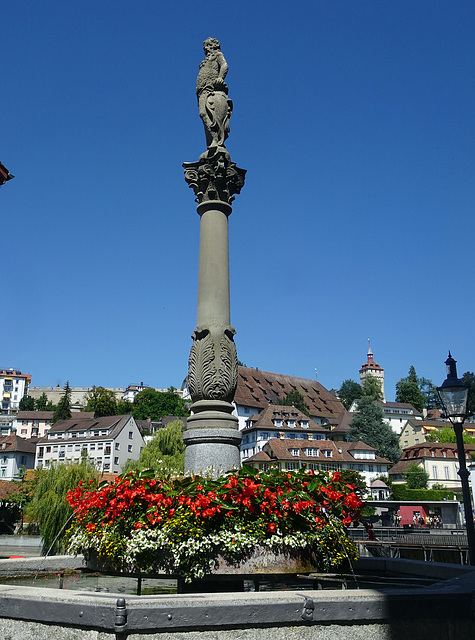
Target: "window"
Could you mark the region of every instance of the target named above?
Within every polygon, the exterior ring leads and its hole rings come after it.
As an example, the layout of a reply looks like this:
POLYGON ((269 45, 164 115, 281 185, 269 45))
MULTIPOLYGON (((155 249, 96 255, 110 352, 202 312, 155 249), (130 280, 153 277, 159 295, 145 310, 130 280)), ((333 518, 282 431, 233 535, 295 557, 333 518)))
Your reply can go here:
POLYGON ((75 451, 79 451, 81 447, 81 445, 80 444, 76 444, 75 447, 75 451))
POLYGON ((450 478, 450 470, 449 466, 446 466, 444 467, 445 479, 449 480, 450 478))
POLYGON ((46 446, 46 453, 51 453, 51 446, 46 446))
POLYGON ((91 451, 95 450, 95 443, 91 443, 90 445, 90 449, 91 451))
POLYGON ((438 470, 436 465, 432 466, 432 471, 433 477, 434 479, 438 479, 438 470))
POLYGON ((133 449, 132 445, 128 445, 128 452, 132 453, 130 452, 132 452, 132 447, 133 449))
POLYGON ((298 468, 298 467, 297 463, 291 462, 287 462, 286 465, 287 470, 294 470, 298 468))
POLYGON ((281 427, 283 422, 281 419, 274 419, 273 422, 274 426, 279 427, 281 427))
POLYGON ((119 457, 114 457, 114 464, 117 465, 119 464, 119 457))
POLYGON ((53 446, 53 450, 54 454, 56 452, 58 452, 59 447, 57 446, 59 445, 55 445, 53 446))
POLYGON ((323 455, 328 458, 331 458, 333 453, 332 450, 322 450, 323 455))
POLYGON ((302 420, 301 423, 300 422, 302 428, 308 428, 309 426, 309 422, 305 420, 302 420))
POLYGON ((130 430, 128 435, 129 439, 133 439, 133 432, 131 431, 130 430))
POLYGON ((291 448, 290 451, 291 455, 294 456, 299 457, 300 455, 300 450, 295 448, 291 448))
POLYGON ((116 451, 120 450, 120 444, 121 443, 117 442, 115 444, 115 449, 116 451))
POLYGON ((368 472, 373 472, 373 465, 368 465, 368 472))
POLYGON ((21 434, 27 434, 27 429, 21 429, 21 434))
POLYGON ((43 457, 44 451, 44 447, 39 447, 38 452, 38 457, 43 457))
POLYGON ((310 457, 318 457, 319 455, 319 449, 315 448, 307 448, 303 450, 305 454, 310 457))
POLYGON ((288 420, 288 427, 293 428, 294 428, 296 423, 295 424, 295 420, 288 420))

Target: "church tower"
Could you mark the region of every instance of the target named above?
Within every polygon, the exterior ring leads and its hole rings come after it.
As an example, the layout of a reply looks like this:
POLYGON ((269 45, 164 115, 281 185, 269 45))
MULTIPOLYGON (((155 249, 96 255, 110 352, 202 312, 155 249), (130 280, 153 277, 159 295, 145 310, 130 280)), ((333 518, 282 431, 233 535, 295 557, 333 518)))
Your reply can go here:
POLYGON ((381 387, 382 395, 382 399, 385 403, 384 378, 384 369, 378 364, 374 362, 373 355, 370 344, 370 342, 368 339, 368 345, 367 362, 363 364, 359 372, 360 378, 360 382, 363 383, 364 379, 370 376, 375 377, 379 382, 381 387))

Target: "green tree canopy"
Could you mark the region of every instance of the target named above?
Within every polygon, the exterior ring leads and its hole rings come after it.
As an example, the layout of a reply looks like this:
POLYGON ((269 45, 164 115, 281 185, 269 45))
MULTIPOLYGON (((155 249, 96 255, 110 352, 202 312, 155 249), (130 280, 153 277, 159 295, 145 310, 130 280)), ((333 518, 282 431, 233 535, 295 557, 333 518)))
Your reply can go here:
POLYGON ((364 379, 361 385, 362 397, 369 397, 375 400, 379 401, 383 401, 383 395, 381 385, 381 383, 375 376, 369 375, 364 378, 364 379))
POLYGON ((46 393, 43 392, 39 398, 37 398, 35 403, 36 407, 34 408, 39 411, 43 411, 47 410, 48 403, 48 399, 46 393))
POLYGON ((300 392, 296 390, 292 390, 283 398, 278 401, 278 404, 285 406, 293 406, 300 411, 306 415, 309 415, 308 411, 309 411, 304 398, 300 392))
POLYGON ((401 454, 398 444, 398 438, 384 418, 383 408, 371 397, 362 397, 358 403, 358 411, 354 416, 350 424, 349 441, 361 441, 376 449, 376 454, 393 462, 398 461, 401 454))
POLYGON ((188 415, 187 406, 181 397, 174 393, 173 386, 167 392, 158 392, 150 388, 145 389, 137 394, 134 399, 132 412, 135 419, 144 420, 149 417, 153 420, 157 420, 162 417, 168 415, 172 415, 180 417, 188 415))
POLYGON ((403 473, 403 476, 405 480, 408 489, 427 489, 428 483, 429 475, 421 466, 416 463, 412 463, 403 473))
POLYGON ((363 395, 362 390, 360 384, 351 379, 347 379, 343 381, 343 382, 338 392, 338 396, 341 401, 347 410, 349 410, 355 400, 359 398, 363 395))
POLYGON ((95 417, 112 416, 117 415, 118 403, 114 392, 101 386, 98 387, 94 386, 86 395, 87 402, 84 409, 87 412, 94 412, 95 417))
POLYGON ((119 400, 117 403, 117 415, 125 415, 132 414, 133 410, 133 405, 130 401, 126 400, 119 400))
POLYGON ((151 469, 158 475, 165 473, 182 473, 184 466, 184 453, 185 447, 182 435, 182 424, 180 420, 176 420, 171 422, 165 427, 159 430, 153 438, 146 445, 142 450, 138 461, 128 461, 125 470, 138 469, 151 469))
POLYGON ((33 493, 31 501, 26 508, 27 515, 39 523, 39 530, 43 545, 43 553, 53 555, 63 550, 63 538, 61 534, 72 514, 72 510, 65 500, 66 493, 76 487, 80 481, 87 482, 91 479, 97 481, 98 475, 96 468, 85 459, 80 463, 54 465, 49 469, 41 468, 37 473, 37 483, 33 493))
MULTIPOLYGON (((447 426, 432 432, 426 439, 431 442, 446 443, 456 443, 456 437, 454 429, 451 427, 447 426)), ((463 442, 466 444, 475 444, 475 437, 471 436, 464 430, 463 433, 463 442)))
POLYGON ((23 396, 19 402, 19 410, 22 411, 34 411, 35 409, 35 400, 32 398, 28 396, 23 396))
POLYGON ((365 479, 363 475, 357 471, 352 469, 344 469, 339 472, 340 474, 340 479, 346 484, 352 484, 355 488, 355 492, 361 497, 366 493, 367 489, 367 485, 365 479))
POLYGON ((438 406, 438 401, 435 387, 431 381, 423 377, 418 377, 414 365, 411 365, 407 376, 403 378, 396 383, 396 402, 407 403, 412 404, 420 413, 425 408, 433 408, 438 406))
POLYGON ((59 420, 70 419, 71 417, 71 388, 68 380, 63 388, 64 392, 62 395, 54 412, 53 419, 53 424, 59 420))

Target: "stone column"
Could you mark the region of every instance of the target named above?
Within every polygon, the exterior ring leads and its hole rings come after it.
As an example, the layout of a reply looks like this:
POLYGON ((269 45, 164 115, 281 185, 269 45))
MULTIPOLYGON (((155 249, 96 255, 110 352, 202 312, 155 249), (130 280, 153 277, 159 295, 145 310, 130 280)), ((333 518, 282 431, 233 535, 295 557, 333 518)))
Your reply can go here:
POLYGON ((228 244, 228 218, 232 211, 231 202, 244 184, 245 171, 236 167, 222 146, 210 159, 204 153, 198 162, 184 164, 186 181, 195 193, 198 204, 197 211, 200 216, 200 237, 197 322, 189 359, 188 383, 193 402, 191 409, 193 413, 188 419, 183 435, 185 446, 185 471, 200 474, 212 467, 214 476, 231 469, 240 467, 240 448, 241 435, 238 429, 238 419, 233 414, 233 400, 237 382, 237 355, 234 340, 235 330, 230 323, 229 249, 228 244))

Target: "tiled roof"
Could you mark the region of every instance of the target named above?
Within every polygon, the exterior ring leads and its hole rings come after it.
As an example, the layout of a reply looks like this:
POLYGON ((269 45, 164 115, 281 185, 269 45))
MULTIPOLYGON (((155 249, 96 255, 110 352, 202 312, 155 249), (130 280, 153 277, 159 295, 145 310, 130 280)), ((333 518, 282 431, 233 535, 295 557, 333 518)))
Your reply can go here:
POLYGON ((52 420, 54 413, 54 411, 19 411, 17 415, 17 420, 52 420))
POLYGON ((317 381, 281 374, 272 373, 253 368, 239 366, 237 387, 234 399, 236 404, 263 409, 271 403, 277 402, 292 391, 297 391, 304 397, 310 416, 331 418, 339 415, 344 411, 344 407, 340 401, 317 381))
POLYGON ((348 433, 350 429, 350 425, 353 418, 355 414, 354 412, 344 411, 337 419, 335 423, 335 427, 333 427, 331 433, 348 433))
MULTIPOLYGON (((378 456, 371 460, 365 459, 355 459, 351 452, 352 450, 356 449, 375 450, 364 443, 335 443, 329 440, 307 441, 309 440, 271 438, 264 446, 264 451, 272 456, 270 452, 274 454, 275 458, 279 460, 294 460, 297 458, 302 461, 315 462, 317 458, 316 456, 310 456, 304 453, 303 449, 319 449, 320 451, 329 450, 333 453, 327 460, 337 462, 348 462, 355 463, 355 460, 363 464, 373 463, 380 464, 390 464, 390 461, 378 456), (294 456, 290 451, 292 449, 300 449, 300 456, 294 456), (362 446, 351 449, 347 445, 362 444, 362 446)), ((327 458, 324 456, 318 456, 319 461, 327 458)), ((254 457, 249 459, 256 459, 254 457)))
POLYGON ((2 451, 7 452, 12 452, 35 453, 35 444, 31 442, 31 440, 19 437, 15 434, 11 434, 11 435, 0 437, 0 454, 2 451))
POLYGON ((285 431, 298 432, 311 432, 328 433, 328 429, 323 427, 295 407, 282 405, 269 405, 259 413, 252 416, 245 421, 248 423, 253 422, 252 427, 246 426, 245 430, 248 431, 252 429, 261 428, 285 431), (278 427, 274 424, 273 420, 282 420, 284 425, 278 427), (296 423, 294 427, 288 427, 288 420, 292 420, 296 423), (306 427, 301 426, 301 422, 306 422, 308 426, 306 427))
POLYGON ((111 416, 96 418, 77 419, 74 417, 68 420, 61 420, 54 424, 46 436, 38 441, 42 443, 50 441, 50 436, 56 433, 62 433, 74 431, 78 433, 77 441, 81 441, 81 432, 85 433, 91 430, 108 431, 107 436, 88 436, 87 440, 94 438, 98 439, 109 438, 115 438, 125 425, 132 417, 131 415, 122 415, 120 416, 111 416))

